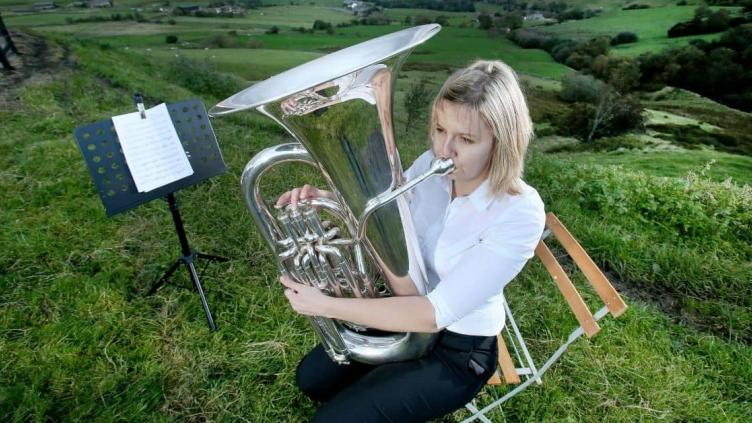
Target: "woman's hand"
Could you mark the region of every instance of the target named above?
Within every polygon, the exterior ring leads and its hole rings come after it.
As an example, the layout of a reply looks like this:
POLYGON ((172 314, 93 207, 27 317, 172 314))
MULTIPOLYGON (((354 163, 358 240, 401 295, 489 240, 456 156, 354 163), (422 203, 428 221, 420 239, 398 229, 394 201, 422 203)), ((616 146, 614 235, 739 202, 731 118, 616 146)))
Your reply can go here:
POLYGON ((332 198, 333 194, 329 191, 319 189, 307 184, 302 187, 297 187, 282 194, 278 199, 276 203, 276 207, 281 207, 289 203, 293 209, 297 208, 298 202, 302 200, 308 200, 320 197, 332 198))
POLYGON ((284 292, 292 307, 296 312, 304 315, 315 316, 332 317, 327 315, 327 307, 333 299, 321 292, 316 288, 293 281, 289 276, 281 275, 280 282, 287 288, 284 292))

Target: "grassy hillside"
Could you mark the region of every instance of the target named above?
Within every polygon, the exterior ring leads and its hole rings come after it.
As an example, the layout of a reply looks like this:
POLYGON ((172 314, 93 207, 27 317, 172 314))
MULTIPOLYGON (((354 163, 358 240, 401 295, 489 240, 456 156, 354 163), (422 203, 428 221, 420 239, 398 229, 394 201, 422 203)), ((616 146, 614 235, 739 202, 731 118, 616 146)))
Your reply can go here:
MULTIPOLYGON (((115 39, 79 41, 61 37, 46 50, 57 67, 39 71, 4 95, 0 115, 5 135, 0 140, 0 189, 7 194, 0 214, 0 347, 0 412, 10 421, 85 420, 183 421, 188 420, 307 421, 315 409, 294 387, 295 364, 316 342, 305 320, 291 312, 277 283, 275 263, 243 207, 237 181, 246 161, 263 148, 288 140, 277 126, 247 113, 212 121, 230 172, 178 194, 190 239, 197 250, 229 256, 230 262, 210 267, 203 279, 220 330, 209 333, 195 293, 169 286, 150 297, 143 295, 179 253, 166 205, 158 201, 107 220, 71 134, 75 126, 133 110, 129 95, 137 89, 145 93, 148 104, 199 97, 210 107, 220 99, 208 93, 232 89, 232 82, 208 87, 188 77, 225 81, 209 67, 176 75, 164 49, 153 49, 151 55, 115 47, 115 39)), ((631 307, 620 320, 605 322, 603 332, 591 341, 580 341, 546 377, 543 386, 535 386, 508 403, 504 415, 509 421, 622 421, 651 420, 692 421, 747 421, 752 412, 750 325, 750 225, 750 187, 714 182, 715 177, 673 175, 664 167, 648 175, 636 170, 636 153, 623 168, 605 167, 601 156, 586 157, 533 151, 528 161, 528 181, 539 189, 549 210, 556 212, 621 289, 631 307)), ((563 339, 575 322, 539 263, 533 260, 506 293, 536 357, 541 357, 563 339)), ((455 43, 447 35, 409 60, 453 64, 481 51, 479 45, 455 43)), ((316 177, 308 169, 293 167, 270 174, 265 184, 268 196, 316 177)), ((432 76, 431 90, 445 77, 439 72, 416 69, 400 80, 396 101, 397 133, 404 132, 403 91, 422 76, 432 76)), ((418 126, 400 138, 407 164, 420 151, 424 132, 418 126)), ((535 115, 557 107, 531 90, 535 115)), ((506 388, 487 388, 479 399, 482 403, 502 394, 506 388)), ((661 98, 651 108, 667 110, 673 98, 661 98)), ((230 65, 234 51, 229 50, 219 66, 230 65)), ((459 412, 443 421, 456 421, 467 414, 459 412)), ((180 272, 175 283, 186 284, 188 279, 180 272)), ((595 307, 592 292, 584 298, 595 307)))
MULTIPOLYGON (((620 32, 627 31, 636 33, 639 38, 638 42, 616 46, 612 51, 616 54, 635 56, 644 53, 657 51, 674 46, 685 45, 694 39, 702 39, 708 41, 718 39, 721 34, 713 34, 674 38, 667 38, 667 31, 674 25, 679 22, 691 20, 697 5, 678 6, 671 4, 646 9, 632 10, 622 10, 618 8, 605 9, 602 14, 593 18, 575 21, 569 21, 542 28, 547 32, 555 34, 565 38, 581 40, 591 38, 598 35, 607 35, 614 36, 620 32)), ((739 8, 733 8, 727 8, 733 13, 739 8)))

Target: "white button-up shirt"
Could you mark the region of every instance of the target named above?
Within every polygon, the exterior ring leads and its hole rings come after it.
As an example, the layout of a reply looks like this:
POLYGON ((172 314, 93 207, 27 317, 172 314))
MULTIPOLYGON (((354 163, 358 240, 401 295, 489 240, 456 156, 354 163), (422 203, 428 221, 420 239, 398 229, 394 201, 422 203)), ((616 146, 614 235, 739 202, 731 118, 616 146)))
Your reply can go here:
MULTIPOLYGON (((491 196, 487 179, 470 195, 451 199, 451 180, 447 177, 433 177, 420 184, 406 195, 418 238, 419 246, 425 265, 423 269, 411 264, 410 275, 420 293, 429 292, 426 296, 434 308, 437 327, 463 334, 489 336, 497 335, 504 325, 503 289, 522 269, 529 258, 533 256, 545 224, 544 204, 536 190, 523 182, 520 195, 503 194, 499 197, 491 196)), ((405 173, 406 179, 411 179, 428 169, 434 157, 430 150, 420 156, 405 173)))

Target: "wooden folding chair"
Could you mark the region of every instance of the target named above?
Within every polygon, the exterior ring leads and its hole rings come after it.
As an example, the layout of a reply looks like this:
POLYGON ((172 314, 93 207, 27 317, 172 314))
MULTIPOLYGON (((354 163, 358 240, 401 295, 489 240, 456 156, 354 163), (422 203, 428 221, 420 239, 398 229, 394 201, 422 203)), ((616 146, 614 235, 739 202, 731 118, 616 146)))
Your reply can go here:
POLYGON ((627 306, 609 281, 581 246, 552 212, 546 215, 546 230, 536 249, 535 253, 551 276, 577 319, 579 326, 569 335, 567 339, 546 361, 539 370, 535 365, 506 299, 503 304, 507 319, 505 327, 497 337, 499 350, 498 369, 488 381, 488 385, 501 385, 503 376, 504 383, 518 385, 502 397, 479 410, 473 401, 465 406, 473 414, 462 423, 473 421, 477 419, 487 423, 492 422, 484 415, 521 392, 534 383, 542 384, 542 375, 557 361, 570 345, 584 334, 589 338, 597 334, 600 329, 598 322, 609 313, 615 318, 623 314, 627 306), (594 314, 592 314, 569 277, 544 241, 551 234, 559 242, 588 281, 605 305, 594 314), (512 347, 517 365, 512 357, 504 339, 504 334, 512 347))

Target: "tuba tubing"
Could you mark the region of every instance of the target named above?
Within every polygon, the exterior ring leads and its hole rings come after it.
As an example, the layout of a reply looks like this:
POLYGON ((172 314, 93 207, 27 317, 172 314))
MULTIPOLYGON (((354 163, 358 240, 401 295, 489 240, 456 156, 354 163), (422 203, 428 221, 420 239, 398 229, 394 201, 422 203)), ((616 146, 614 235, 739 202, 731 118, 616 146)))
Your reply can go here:
MULTIPOLYGON (((405 193, 431 176, 446 174, 454 169, 451 160, 436 160, 428 171, 411 181, 404 181, 401 164, 394 139, 391 106, 393 85, 398 70, 411 50, 437 33, 441 27, 435 24, 410 28, 370 40, 314 60, 260 82, 221 102, 210 111, 211 117, 252 108, 275 121, 298 141, 270 147, 256 154, 246 166, 241 178, 241 185, 247 207, 263 236, 276 255, 280 272, 333 296, 352 297, 377 297, 391 295, 389 278, 407 276, 409 268, 424 269, 405 193), (321 198, 300 202, 297 209, 271 211, 262 197, 260 182, 265 172, 274 166, 290 162, 302 162, 314 166, 321 172, 336 200, 321 198), (318 215, 332 215, 341 226, 330 227, 318 215)), ((395 333, 369 330, 351 322, 314 316, 309 320, 330 357, 340 364, 352 360, 372 364, 408 360, 425 354, 436 340, 436 333, 395 333)))

